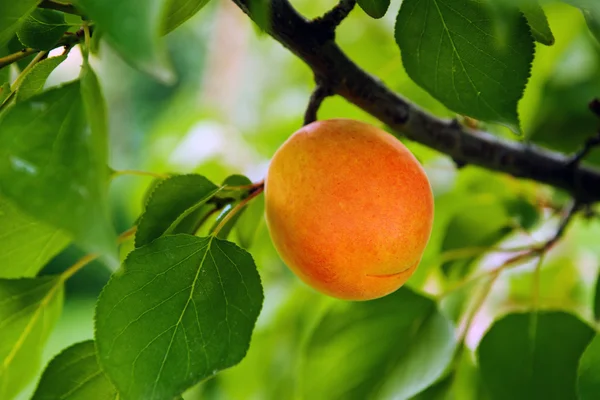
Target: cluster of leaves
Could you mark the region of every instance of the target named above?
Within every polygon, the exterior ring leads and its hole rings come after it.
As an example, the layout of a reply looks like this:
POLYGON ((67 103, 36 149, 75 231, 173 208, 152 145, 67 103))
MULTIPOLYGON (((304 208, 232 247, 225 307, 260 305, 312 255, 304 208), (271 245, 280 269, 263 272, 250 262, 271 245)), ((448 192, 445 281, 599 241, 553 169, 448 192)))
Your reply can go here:
MULTIPOLYGON (((65 281, 88 261, 89 257, 58 275, 39 276, 42 266, 72 242, 111 265, 119 263, 117 235, 110 221, 107 112, 101 89, 87 58, 101 37, 132 65, 164 83, 175 79, 161 36, 175 29, 203 7, 207 0, 152 0, 142 7, 135 1, 76 0, 74 10, 79 16, 38 7, 39 0, 0 1, 0 58, 24 49, 17 80, 12 80, 8 68, 0 68, 0 219, 3 241, 0 261, 0 399, 13 399, 34 378, 46 342, 61 313, 65 281), (66 46, 65 52, 81 41, 85 59, 79 78, 67 84, 43 90, 48 75, 67 58, 66 54, 46 58, 48 50, 66 46)), ((190 174, 159 179, 153 186, 138 224, 132 248, 99 297, 96 308, 94 340, 75 344, 56 356, 46 368, 34 394, 33 399, 178 399, 188 388, 247 358, 263 364, 278 358, 275 351, 267 355, 253 352, 249 342, 264 301, 263 289, 254 260, 249 253, 262 210, 259 202, 245 204, 260 188, 241 176, 232 176, 218 186, 202 176, 190 174)), ((304 398, 527 399, 535 398, 594 399, 600 391, 600 339, 591 323, 565 311, 533 311, 507 314, 493 323, 473 354, 462 342, 454 325, 470 312, 471 292, 436 299, 418 292, 427 278, 422 268, 408 286, 382 299, 359 303, 323 300, 314 296, 304 303, 292 296, 280 325, 302 325, 304 336, 293 336, 284 351, 299 355, 297 392, 304 398)), ((504 124, 518 132, 517 104, 526 85, 534 53, 534 40, 549 46, 554 41, 542 8, 534 1, 519 2, 520 12, 508 1, 403 0, 398 16, 395 34, 406 70, 412 79, 451 110, 480 120, 504 124)), ((472 275, 481 253, 440 261, 437 256, 471 246, 487 249, 513 233, 536 226, 541 218, 530 200, 507 189, 505 180, 475 179, 463 172, 459 183, 470 196, 459 197, 454 193, 437 196, 435 229, 423 264, 438 264, 448 288, 472 275), (459 212, 468 206, 469 214, 459 212)), ((591 31, 597 35, 600 12, 594 0, 569 0, 583 10, 591 31)), ((384 17, 390 0, 366 0, 357 2, 371 17, 384 17)), ((274 337, 258 336, 255 348, 274 337)))

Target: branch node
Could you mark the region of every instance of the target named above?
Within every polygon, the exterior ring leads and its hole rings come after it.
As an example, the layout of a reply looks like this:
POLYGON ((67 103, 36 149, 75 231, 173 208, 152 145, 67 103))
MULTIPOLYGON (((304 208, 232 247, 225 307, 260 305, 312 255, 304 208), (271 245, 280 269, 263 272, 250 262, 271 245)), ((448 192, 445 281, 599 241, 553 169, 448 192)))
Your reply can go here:
MULTIPOLYGON (((595 136, 589 137, 585 142, 582 148, 573 155, 567 163, 567 167, 573 170, 577 168, 583 159, 596 147, 600 145, 600 131, 599 129, 595 136)), ((589 107, 592 112, 600 118, 600 99, 596 98, 589 103, 589 107)))
POLYGON ((452 160, 454 163, 457 169, 461 169, 468 165, 468 163, 455 157, 453 157, 452 160))
POLYGON ((323 33, 323 37, 324 41, 333 40, 335 39, 335 30, 340 24, 350 13, 356 4, 356 0, 340 0, 338 4, 322 16, 311 21, 311 24, 323 33))
POLYGON ((305 126, 317 120, 317 113, 322 103, 325 98, 333 95, 334 93, 333 89, 331 85, 327 84, 322 80, 316 79, 317 83, 315 88, 310 97, 304 117, 304 126, 305 126))

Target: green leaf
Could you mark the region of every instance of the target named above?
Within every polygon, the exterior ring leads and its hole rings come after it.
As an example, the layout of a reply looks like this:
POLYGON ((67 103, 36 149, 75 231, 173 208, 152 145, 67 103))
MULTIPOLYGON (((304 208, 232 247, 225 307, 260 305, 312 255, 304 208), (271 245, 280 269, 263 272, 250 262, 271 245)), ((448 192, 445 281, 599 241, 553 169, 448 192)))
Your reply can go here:
POLYGON ((40 222, 25 214, 8 201, 0 197, 0 224, 2 231, 0 245, 0 278, 34 277, 47 262, 66 247, 70 240, 66 235, 57 229, 40 222))
MULTIPOLYGON (((27 48, 19 41, 16 33, 11 39, 7 45, 10 52, 13 53, 19 52, 27 48)), ((16 64, 20 71, 24 70, 34 58, 36 54, 34 53, 17 61, 16 64)))
POLYGON ((206 5, 210 0, 168 0, 168 4, 166 12, 164 16, 164 25, 163 32, 168 33, 175 29, 192 17, 206 5))
POLYGON ((48 77, 55 68, 67 58, 67 54, 62 56, 52 57, 41 61, 35 65, 33 67, 25 76, 19 86, 16 96, 16 101, 23 101, 42 91, 45 83, 48 77))
POLYGON ((4 83, 0 88, 0 105, 7 99, 11 92, 11 88, 9 83, 4 83))
POLYGON ((201 380, 238 363, 246 355, 254 326, 262 305, 263 295, 259 276, 251 256, 233 244, 211 236, 203 238, 189 235, 164 236, 143 247, 134 250, 125 261, 122 270, 114 275, 101 294, 96 309, 96 339, 100 364, 125 399, 166 399, 174 397, 201 380))
POLYGON ((315 329, 307 342, 304 361, 301 367, 301 386, 302 398, 326 399, 407 398, 413 396, 429 386, 439 378, 451 361, 456 343, 452 324, 440 314, 434 301, 415 293, 405 287, 384 298, 365 302, 349 302, 335 301, 315 329))
POLYGON ((600 44, 600 10, 596 9, 593 10, 589 9, 583 9, 582 11, 589 29, 592 34, 600 44))
POLYGON ((600 335, 596 335, 590 343, 583 354, 579 362, 577 388, 578 386, 578 400, 596 400, 600 391, 600 335))
POLYGON ((40 364, 43 350, 50 333, 61 313, 63 300, 63 285, 60 277, 49 276, 38 278, 29 278, 14 280, 0 279, 0 331, 2 335, 0 342, 0 398, 4 400, 10 400, 34 377, 40 364))
POLYGON ((21 43, 28 47, 41 50, 50 50, 54 48, 56 44, 67 30, 69 26, 65 21, 64 14, 57 11, 46 9, 36 9, 28 16, 17 31, 17 35, 21 43))
POLYGON ((396 24, 395 37, 402 53, 403 64, 409 76, 419 85, 453 111, 480 120, 504 124, 516 132, 520 131, 517 110, 517 104, 522 95, 529 76, 530 68, 533 59, 534 45, 526 20, 519 12, 503 13, 503 30, 498 30, 488 5, 484 2, 469 0, 459 2, 448 0, 403 0, 396 24))
POLYGON ((548 46, 553 45, 555 41, 553 34, 550 28, 546 14, 538 2, 525 2, 520 7, 531 29, 531 33, 536 41, 548 46))
POLYGON ((377 19, 383 17, 387 11, 390 4, 390 0, 358 0, 358 5, 370 16, 377 19))
POLYGON ((49 90, 13 106, 0 121, 0 189, 7 198, 18 204, 21 209, 32 216, 69 232, 82 247, 91 252, 99 252, 116 258, 116 236, 110 220, 107 198, 107 175, 106 160, 102 155, 106 151, 97 144, 105 139, 95 137, 99 133, 87 123, 79 82, 75 81, 60 87, 49 90))
POLYGON ((73 345, 54 357, 45 370, 38 385, 32 400, 113 400, 118 399, 118 393, 98 365, 95 346, 93 339, 73 345))
POLYGON ((165 83, 172 83, 175 78, 168 60, 165 43, 161 39, 163 15, 165 0, 121 0, 116 2, 101 0, 76 0, 75 2, 103 33, 104 37, 123 58, 135 67, 165 83))
POLYGON ((35 10, 39 0, 21 0, 17 1, 7 0, 0 0, 0 48, 9 42, 17 30, 31 12, 35 10))
POLYGON ((597 321, 600 320, 600 274, 597 279, 595 289, 594 306, 593 310, 594 312, 594 316, 597 321))
POLYGON ((482 377, 492 399, 505 400, 557 399, 563 400, 576 399, 576 382, 578 361, 594 334, 594 330, 575 316, 564 312, 543 311, 536 315, 531 313, 522 313, 510 314, 495 322, 480 342, 478 356, 482 377))
POLYGON ((251 247, 255 239, 258 228, 263 220, 264 214, 264 194, 261 194, 250 202, 245 211, 239 218, 235 226, 238 240, 241 246, 247 249, 251 247))
POLYGON ((149 199, 144 212, 138 225, 135 241, 136 247, 140 247, 165 234, 173 233, 175 227, 189 215, 203 205, 219 191, 219 187, 201 175, 190 174, 174 176, 166 179, 157 185, 149 199))

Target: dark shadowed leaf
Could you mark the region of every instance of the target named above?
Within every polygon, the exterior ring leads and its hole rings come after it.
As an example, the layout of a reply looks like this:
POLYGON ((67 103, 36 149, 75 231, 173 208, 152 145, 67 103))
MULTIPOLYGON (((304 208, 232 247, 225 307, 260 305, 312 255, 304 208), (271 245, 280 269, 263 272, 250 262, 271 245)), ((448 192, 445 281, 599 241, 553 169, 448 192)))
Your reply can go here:
POLYGON ((118 400, 118 393, 98 365, 94 341, 90 340, 75 344, 63 351, 54 358, 45 369, 32 400, 118 400))
POLYGON ((8 0, 0 0, 0 47, 2 47, 10 41, 14 34, 27 17, 36 7, 39 1, 40 0, 22 0, 18 1, 8 0))
POLYGON ((504 124, 516 132, 520 131, 517 110, 517 104, 522 95, 529 76, 530 67, 533 59, 534 44, 525 18, 515 10, 511 13, 503 13, 502 30, 495 23, 487 3, 470 0, 457 2, 449 0, 404 0, 397 18, 395 36, 401 51, 404 66, 409 76, 418 84, 453 111, 480 120, 504 124))
POLYGON ((576 399, 577 366, 581 355, 594 335, 593 329, 573 315, 563 312, 540 312, 537 316, 537 324, 535 324, 535 314, 527 313, 510 314, 495 322, 483 338, 478 349, 478 356, 482 377, 492 399, 503 400, 509 399, 520 400, 542 399, 553 400, 563 400, 576 399))
POLYGON ((168 6, 164 18, 164 33, 170 32, 192 17, 206 5, 211 0, 167 0, 168 6))
POLYGON ((164 236, 130 253, 121 271, 114 275, 100 296, 96 311, 96 340, 101 365, 118 389, 124 399, 140 399, 155 400, 172 398, 201 380, 238 363, 246 354, 255 322, 262 306, 263 296, 260 280, 251 256, 232 243, 213 237, 201 238, 189 235, 164 236))
POLYGON ((16 101, 23 101, 33 96, 42 90, 48 77, 55 68, 68 57, 64 55, 62 56, 52 57, 41 61, 34 66, 25 76, 18 88, 16 96, 16 101))
POLYGON ((87 123, 79 80, 42 93, 15 105, 5 114, 0 122, 0 188, 6 197, 32 216, 66 231, 87 250, 116 256, 115 233, 110 220, 107 199, 107 173, 105 153, 106 149, 99 145, 106 139, 97 137, 99 132, 87 123))
POLYGON ((175 78, 168 61, 165 44, 161 39, 162 24, 165 5, 165 0, 121 0, 116 2, 101 0, 77 0, 75 1, 103 32, 104 37, 120 54, 126 60, 134 66, 163 82, 168 83, 173 82, 175 78))
POLYGON ((0 330, 1 334, 0 347, 0 399, 12 399, 35 375, 40 365, 43 350, 50 333, 58 319, 62 310, 63 296, 63 284, 59 277, 48 276, 39 278, 29 278, 12 280, 6 279, 0 279, 0 330))
POLYGON ((593 400, 597 399, 600 392, 600 335, 596 335, 590 343, 583 354, 579 362, 578 377, 578 390, 579 400, 593 400))
POLYGON ((35 276, 48 261, 67 246, 69 239, 67 235, 55 228, 38 221, 25 214, 5 199, 0 198, 0 225, 2 229, 0 236, 0 277, 5 278, 30 277, 35 276))
POLYGON ((374 18, 382 18, 385 14, 390 4, 390 0, 358 0, 358 5, 370 16, 374 18))
POLYGON ((17 35, 21 43, 28 47, 41 50, 51 50, 70 26, 65 21, 64 14, 57 11, 46 9, 36 9, 24 21, 17 31, 17 35))
POLYGON ((453 325, 438 312, 435 302, 406 288, 402 288, 396 292, 381 299, 364 302, 346 302, 336 301, 326 313, 308 340, 303 364, 301 368, 301 390, 304 398, 321 399, 408 398, 420 392, 438 379, 451 361, 456 346, 453 325))
POLYGON ((145 245, 164 234, 175 233, 175 228, 188 216, 200 208, 219 191, 219 187, 201 175, 190 174, 170 177, 157 184, 148 201, 144 212, 139 223, 135 241, 136 247, 145 245))
POLYGON ((519 7, 525 16, 530 27, 534 39, 538 42, 548 46, 553 45, 555 41, 553 34, 548 23, 548 20, 544 11, 539 3, 531 2, 525 2, 519 7))

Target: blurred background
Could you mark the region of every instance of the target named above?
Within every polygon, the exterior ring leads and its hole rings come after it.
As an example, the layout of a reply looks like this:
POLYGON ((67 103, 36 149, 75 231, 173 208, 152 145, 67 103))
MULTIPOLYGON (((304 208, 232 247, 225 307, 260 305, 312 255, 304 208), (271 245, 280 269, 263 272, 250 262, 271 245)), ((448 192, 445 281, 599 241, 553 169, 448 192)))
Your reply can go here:
MULTIPOLYGON (((92 64, 98 72, 109 108, 111 141, 111 168, 161 172, 197 172, 218 183, 232 173, 245 174, 255 182, 263 178, 271 155, 291 133, 301 127, 304 110, 314 85, 310 68, 252 24, 230 0, 214 0, 193 18, 165 38, 179 81, 168 87, 131 68, 102 41, 92 64)), ((449 158, 415 143, 404 141, 425 166, 436 196, 436 215, 434 231, 425 256, 415 276, 407 284, 416 290, 437 295, 471 274, 499 266, 509 255, 496 250, 541 242, 552 235, 558 221, 558 211, 568 198, 552 189, 469 166, 458 171, 449 158), (456 249, 472 249, 461 254, 456 249)), ((306 287, 286 269, 272 246, 264 222, 259 226, 250 247, 265 286, 265 303, 246 360, 187 392, 185 399, 293 399, 300 345, 322 309, 330 300, 306 287)), ((598 129, 598 122, 588 110, 587 103, 600 93, 600 46, 588 32, 581 12, 567 5, 551 3, 545 7, 557 43, 549 47, 537 44, 532 76, 519 108, 524 134, 520 138, 500 126, 480 126, 516 141, 529 141, 565 152, 573 152, 598 129)), ((600 222, 578 218, 562 241, 545 257, 539 290, 540 306, 569 310, 590 321, 600 254, 600 222)), ((396 0, 383 20, 373 20, 357 7, 338 29, 338 43, 359 66, 382 79, 389 87, 438 116, 456 117, 415 84, 403 70, 400 54, 392 33, 399 4, 396 0)), ((98 262, 82 270, 68 282, 65 309, 44 353, 47 361, 70 344, 93 337, 93 309, 96 298, 112 272, 98 262)), ((531 307, 534 262, 508 269, 497 281, 467 335, 469 346, 474 347, 493 318, 509 310, 531 307)), ((132 226, 143 208, 144 196, 153 178, 123 175, 114 179, 111 189, 115 225, 121 232, 132 226)), ((328 98, 319 112, 319 119, 342 117, 363 120, 385 128, 382 124, 339 97, 328 98)), ((459 325, 465 298, 482 287, 469 284, 442 299, 442 307, 459 325)), ((77 77, 82 58, 78 51, 71 51, 69 59, 50 75, 49 86, 77 77)), ((293 5, 308 18, 319 16, 336 4, 332 1, 294 0, 293 5)), ((64 270, 82 254, 73 246, 53 260, 42 273, 49 274, 64 270)), ((588 161, 600 164, 600 151, 594 152, 588 161)), ((357 351, 352 362, 359 362, 361 354, 357 351)))

